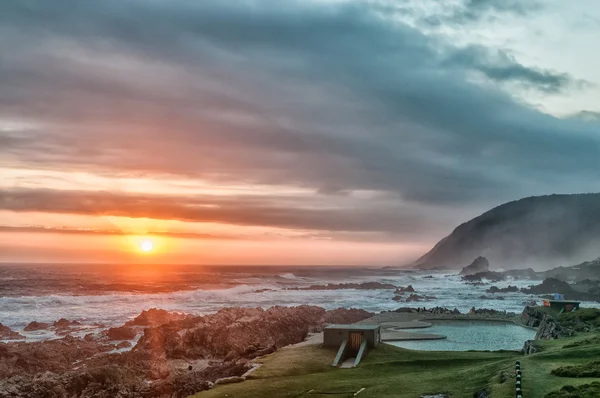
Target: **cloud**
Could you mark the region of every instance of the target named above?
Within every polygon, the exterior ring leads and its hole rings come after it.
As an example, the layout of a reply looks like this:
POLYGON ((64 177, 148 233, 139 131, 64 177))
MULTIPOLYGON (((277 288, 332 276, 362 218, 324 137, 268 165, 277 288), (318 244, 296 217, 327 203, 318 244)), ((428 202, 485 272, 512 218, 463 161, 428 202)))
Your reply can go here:
MULTIPOLYGON (((398 237, 402 235, 417 237, 434 226, 434 220, 416 216, 407 208, 394 204, 379 208, 363 206, 357 208, 357 203, 338 203, 337 207, 307 207, 306 203, 285 197, 265 196, 218 196, 210 195, 180 196, 116 193, 92 191, 74 191, 39 189, 0 189, 0 210, 19 212, 35 212, 103 216, 119 216, 135 218, 148 218, 189 222, 209 222, 305 230, 314 237, 327 237, 318 231, 357 233, 368 233, 386 232, 398 237), (405 234, 410 224, 411 235, 405 234)), ((76 231, 80 233, 113 233, 116 231, 76 231)), ((50 232, 62 232, 53 228, 50 232)), ((33 227, 40 233, 41 228, 33 227)), ((382 201, 372 200, 375 204, 382 201)))
POLYGON ((466 0, 461 7, 457 7, 447 20, 457 23, 466 23, 479 21, 495 14, 496 15, 508 14, 523 17, 542 10, 544 6, 542 2, 535 0, 466 0))
MULTIPOLYGON (((81 229, 63 228, 39 226, 4 226, 0 225, 0 233, 4 232, 9 233, 32 233, 55 234, 80 235, 89 235, 124 236, 133 235, 130 233, 118 230, 98 229, 81 229)), ((142 235, 153 236, 162 236, 180 238, 208 240, 206 239, 231 240, 243 240, 247 237, 229 234, 213 234, 193 232, 154 231, 148 231, 142 235)))
MULTIPOLYGON (((159 217, 319 230, 388 232, 408 235, 431 227, 431 219, 443 226, 470 218, 486 207, 527 195, 597 189, 598 137, 592 126, 555 118, 530 108, 500 89, 471 82, 473 69, 498 82, 521 82, 554 93, 571 84, 571 76, 522 66, 507 55, 455 47, 401 23, 362 2, 339 3, 260 1, 108 1, 71 3, 59 1, 7 2, 0 5, 0 102, 0 138, 2 163, 8 167, 75 170, 112 175, 175 175, 209 182, 304 187, 318 193, 319 205, 297 196, 291 204, 281 197, 256 204, 217 201, 216 207, 202 207, 207 198, 156 198, 101 194, 86 196, 80 192, 4 191, 3 207, 19 211, 127 214, 133 216, 155 215, 159 217), (386 200, 355 199, 340 207, 339 201, 356 191, 376 192, 386 200), (23 121, 22 127, 2 130, 2 119, 23 121)), ((470 2, 471 10, 499 10, 499 3, 470 2)))
POLYGON ((548 93, 558 93, 566 90, 570 88, 582 88, 590 84, 585 81, 575 79, 567 73, 561 73, 535 68, 527 67, 516 61, 516 59, 505 51, 491 51, 481 46, 471 45, 455 52, 448 59, 448 65, 457 65, 466 68, 470 68, 480 72, 492 81, 503 83, 508 82, 520 84, 528 88, 536 89, 548 93))

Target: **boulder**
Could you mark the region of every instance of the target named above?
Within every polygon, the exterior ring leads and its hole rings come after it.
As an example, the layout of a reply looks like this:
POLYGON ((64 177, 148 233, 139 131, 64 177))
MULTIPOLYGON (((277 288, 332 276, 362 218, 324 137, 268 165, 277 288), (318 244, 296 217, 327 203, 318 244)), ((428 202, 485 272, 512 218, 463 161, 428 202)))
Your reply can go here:
POLYGON ((460 271, 459 275, 470 275, 478 273, 483 272, 489 271, 489 261, 485 257, 479 256, 469 265, 465 267, 460 271))
POLYGON ((31 321, 23 330, 28 332, 31 331, 44 330, 50 327, 50 324, 35 321, 31 321))

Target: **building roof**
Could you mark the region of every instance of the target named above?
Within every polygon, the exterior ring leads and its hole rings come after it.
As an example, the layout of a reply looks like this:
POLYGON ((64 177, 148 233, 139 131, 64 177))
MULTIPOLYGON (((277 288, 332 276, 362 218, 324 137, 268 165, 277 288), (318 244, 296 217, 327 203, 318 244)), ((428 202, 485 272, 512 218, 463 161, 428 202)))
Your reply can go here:
POLYGON ((568 304, 580 304, 580 301, 568 300, 555 300, 549 299, 551 300, 544 300, 542 301, 547 301, 550 303, 568 304))
POLYGON ((368 330, 375 330, 381 327, 377 324, 332 324, 325 327, 325 330, 359 330, 363 331, 368 330))

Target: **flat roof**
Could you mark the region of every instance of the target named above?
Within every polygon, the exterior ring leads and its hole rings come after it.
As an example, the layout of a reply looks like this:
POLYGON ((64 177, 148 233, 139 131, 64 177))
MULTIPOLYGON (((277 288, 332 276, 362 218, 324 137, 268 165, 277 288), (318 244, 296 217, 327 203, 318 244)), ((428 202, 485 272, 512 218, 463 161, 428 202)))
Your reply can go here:
POLYGON ((380 325, 376 324, 332 324, 325 327, 325 330, 341 330, 339 329, 346 330, 374 330, 380 328, 380 325))
POLYGON ((553 300, 549 299, 551 300, 544 300, 542 301, 547 301, 551 303, 558 303, 571 304, 575 304, 575 303, 579 304, 580 302, 581 301, 567 300, 553 300))

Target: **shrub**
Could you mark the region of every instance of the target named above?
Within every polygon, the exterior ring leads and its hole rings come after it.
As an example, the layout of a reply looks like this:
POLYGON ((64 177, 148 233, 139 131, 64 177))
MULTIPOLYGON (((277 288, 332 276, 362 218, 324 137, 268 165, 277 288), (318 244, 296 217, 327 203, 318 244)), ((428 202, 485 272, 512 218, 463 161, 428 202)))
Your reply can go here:
POLYGON ((577 387, 569 386, 565 386, 558 391, 554 391, 546 395, 545 398, 596 398, 600 397, 600 382, 594 382, 590 384, 585 384, 577 387))
POLYGON ((596 361, 582 365, 568 366, 560 367, 551 371, 553 375, 561 377, 600 377, 600 361, 596 361))

